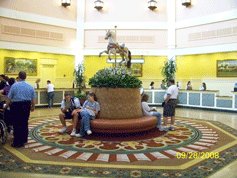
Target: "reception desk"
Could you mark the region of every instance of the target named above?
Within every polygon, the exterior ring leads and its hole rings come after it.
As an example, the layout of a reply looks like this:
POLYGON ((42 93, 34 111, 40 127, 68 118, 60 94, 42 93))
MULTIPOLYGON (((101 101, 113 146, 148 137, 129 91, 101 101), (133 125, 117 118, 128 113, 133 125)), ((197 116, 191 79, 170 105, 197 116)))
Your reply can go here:
MULTIPOLYGON (((219 91, 215 91, 211 90, 209 91, 189 90, 180 90, 179 92, 178 101, 178 105, 180 106, 198 108, 204 108, 220 110, 224 110, 237 111, 237 92, 232 92, 232 96, 219 96, 219 91)), ((165 93, 167 91, 163 90, 144 90, 145 93, 149 95, 149 99, 148 103, 151 105, 159 105, 163 102, 165 93)))
MULTIPOLYGON (((56 89, 55 90, 54 101, 54 105, 60 105, 62 100, 63 100, 65 92, 70 93, 71 93, 72 96, 74 96, 74 94, 78 89, 74 88, 76 89, 64 88, 58 88, 56 89)), ((37 89, 36 91, 35 89, 36 97, 36 106, 45 106, 49 105, 47 103, 47 94, 46 89, 37 89)))

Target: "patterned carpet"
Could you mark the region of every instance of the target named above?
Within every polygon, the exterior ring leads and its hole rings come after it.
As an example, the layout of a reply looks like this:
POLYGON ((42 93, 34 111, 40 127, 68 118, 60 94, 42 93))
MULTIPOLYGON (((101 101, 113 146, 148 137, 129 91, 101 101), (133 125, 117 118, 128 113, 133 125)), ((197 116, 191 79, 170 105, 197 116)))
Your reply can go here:
POLYGON ((28 144, 23 148, 17 149, 11 148, 7 143, 0 151, 0 168, 4 171, 30 172, 39 173, 56 174, 77 175, 91 177, 190 177, 190 173, 194 177, 207 177, 236 159, 237 157, 237 131, 219 122, 184 118, 178 118, 176 124, 176 130, 168 132, 161 132, 156 129, 147 132, 125 135, 93 134, 84 138, 74 138, 69 136, 71 128, 70 126, 67 134, 59 134, 58 131, 61 126, 57 117, 44 118, 31 119, 29 126, 30 131, 28 144))

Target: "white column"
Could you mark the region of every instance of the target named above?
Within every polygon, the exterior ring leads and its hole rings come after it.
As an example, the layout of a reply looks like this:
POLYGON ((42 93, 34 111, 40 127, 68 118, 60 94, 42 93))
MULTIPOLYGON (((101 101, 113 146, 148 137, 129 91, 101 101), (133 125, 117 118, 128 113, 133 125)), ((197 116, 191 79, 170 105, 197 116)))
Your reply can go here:
POLYGON ((83 62, 84 58, 84 29, 85 20, 84 22, 85 16, 85 10, 86 0, 77 0, 77 19, 76 38, 75 49, 74 47, 75 53, 75 67, 79 64, 83 62))
POLYGON ((176 11, 175 13, 176 8, 175 6, 176 2, 173 0, 167 0, 167 7, 168 23, 168 57, 167 55, 168 59, 174 58, 172 59, 175 60, 175 51, 176 43, 175 26, 175 17, 176 11))

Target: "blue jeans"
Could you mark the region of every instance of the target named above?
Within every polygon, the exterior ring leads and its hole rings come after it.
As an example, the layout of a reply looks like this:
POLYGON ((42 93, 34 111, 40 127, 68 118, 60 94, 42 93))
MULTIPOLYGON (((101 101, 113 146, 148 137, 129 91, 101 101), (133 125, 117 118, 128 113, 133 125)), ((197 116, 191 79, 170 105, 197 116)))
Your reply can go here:
POLYGON ((156 116, 157 118, 157 126, 161 126, 162 125, 161 114, 158 112, 153 112, 152 116, 156 116))
POLYGON ((53 106, 54 92, 48 92, 48 107, 52 108, 51 107, 53 106))
POLYGON ((83 110, 80 112, 81 117, 80 126, 80 135, 84 136, 86 131, 91 130, 90 127, 90 121, 92 118, 91 114, 90 116, 89 113, 87 111, 83 110))

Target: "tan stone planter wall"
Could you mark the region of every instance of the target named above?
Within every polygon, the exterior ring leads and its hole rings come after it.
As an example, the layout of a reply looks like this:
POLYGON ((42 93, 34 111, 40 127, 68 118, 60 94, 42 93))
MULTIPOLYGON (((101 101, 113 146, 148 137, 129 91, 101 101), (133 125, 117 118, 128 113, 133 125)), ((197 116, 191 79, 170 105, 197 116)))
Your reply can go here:
POLYGON ((96 95, 100 104, 101 108, 100 114, 100 118, 107 119, 125 119, 137 118, 142 116, 141 102, 141 98, 139 89, 123 88, 92 88, 92 90, 96 95))

